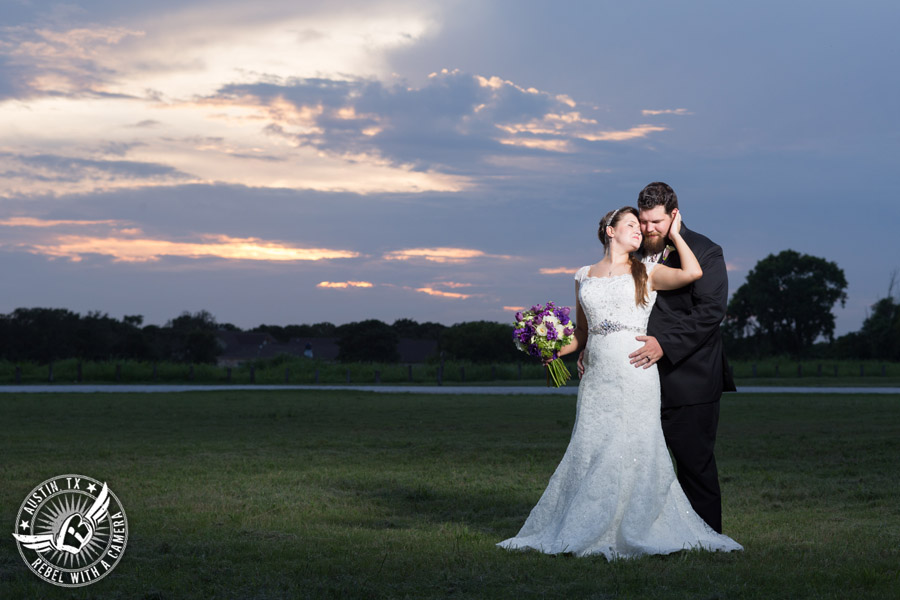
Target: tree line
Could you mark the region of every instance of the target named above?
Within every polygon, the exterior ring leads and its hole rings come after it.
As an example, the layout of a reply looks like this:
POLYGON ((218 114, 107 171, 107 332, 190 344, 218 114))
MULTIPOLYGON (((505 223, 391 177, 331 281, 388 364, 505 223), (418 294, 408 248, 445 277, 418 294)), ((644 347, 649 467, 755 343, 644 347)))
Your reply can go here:
MULTIPOLYGON (((164 326, 144 325, 141 315, 127 315, 119 320, 99 311, 81 315, 68 309, 48 308, 19 308, 0 317, 0 359, 44 363, 67 358, 99 361, 124 359, 192 363, 214 363, 224 350, 217 337, 218 330, 244 331, 231 323, 219 323, 209 311, 185 312, 167 322, 164 326)), ((373 319, 339 325, 327 322, 284 326, 263 324, 245 331, 254 333, 267 333, 283 344, 297 338, 336 338, 339 349, 338 360, 345 362, 399 362, 398 344, 401 338, 436 341, 436 351, 433 357, 473 361, 510 362, 520 358, 511 340, 511 325, 485 321, 466 322, 448 326, 433 322, 420 323, 403 317, 390 324, 373 319)))
MULTIPOLYGON (((846 303, 847 282, 842 269, 825 259, 787 250, 760 260, 730 299, 723 327, 727 355, 739 360, 787 354, 797 358, 816 358, 900 360, 900 302, 895 294, 897 272, 892 274, 886 295, 873 305, 860 330, 835 338, 834 305, 846 303)), ((217 336, 218 330, 243 331, 230 323, 219 323, 208 311, 184 312, 162 326, 144 325, 142 315, 127 315, 119 320, 97 311, 81 315, 66 309, 20 308, 0 317, 0 359, 46 363, 65 358, 92 360, 126 359, 194 363, 213 363, 223 350, 217 336)), ((451 326, 402 318, 390 324, 374 319, 339 325, 327 322, 284 326, 263 324, 246 331, 268 333, 281 343, 300 338, 336 338, 339 349, 338 360, 346 362, 370 361, 393 362, 399 361, 398 345, 401 338, 436 341, 435 357, 478 362, 512 362, 524 359, 511 342, 511 323, 481 321, 463 322, 451 326)))

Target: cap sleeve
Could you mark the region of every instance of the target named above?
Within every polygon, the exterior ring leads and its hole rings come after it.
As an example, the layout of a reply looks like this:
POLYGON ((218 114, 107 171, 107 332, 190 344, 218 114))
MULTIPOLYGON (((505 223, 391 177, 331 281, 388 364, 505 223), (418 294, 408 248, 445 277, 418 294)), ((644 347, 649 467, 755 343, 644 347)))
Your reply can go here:
POLYGON ((577 282, 581 283, 587 275, 590 269, 590 265, 581 267, 575 274, 574 278, 577 282))

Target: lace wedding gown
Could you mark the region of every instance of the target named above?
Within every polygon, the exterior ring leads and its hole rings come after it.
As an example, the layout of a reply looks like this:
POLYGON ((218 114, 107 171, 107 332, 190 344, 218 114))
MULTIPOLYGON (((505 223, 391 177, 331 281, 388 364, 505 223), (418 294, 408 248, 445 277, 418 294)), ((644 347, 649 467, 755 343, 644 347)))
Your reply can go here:
POLYGON ((634 337, 644 334, 656 294, 652 292, 647 306, 636 306, 632 275, 603 278, 588 277, 589 266, 581 268, 574 277, 580 282, 579 297, 590 330, 584 360, 586 369, 578 390, 575 424, 567 450, 543 494, 517 535, 496 545, 509 549, 534 549, 548 554, 573 553, 579 556, 602 553, 608 559, 633 557, 645 554, 667 554, 690 548, 727 551, 742 550, 742 546, 727 536, 716 533, 694 511, 677 481, 660 423, 660 386, 656 366, 635 369, 627 356, 641 345, 634 337))

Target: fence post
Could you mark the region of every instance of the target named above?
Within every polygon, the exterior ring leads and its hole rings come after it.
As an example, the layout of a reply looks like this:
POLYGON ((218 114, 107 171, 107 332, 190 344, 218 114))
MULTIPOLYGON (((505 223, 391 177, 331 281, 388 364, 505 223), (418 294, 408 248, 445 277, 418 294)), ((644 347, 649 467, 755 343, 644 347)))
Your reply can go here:
POLYGON ((80 360, 77 364, 77 382, 81 383, 83 379, 82 363, 80 360))
POLYGON ((465 368, 461 366, 460 369, 460 376, 461 382, 465 382, 465 368))
POLYGON ((153 381, 157 381, 158 379, 158 372, 157 365, 155 362, 153 365, 152 373, 152 377, 153 381))
POLYGON ((21 367, 18 365, 16 365, 15 370, 15 383, 17 384, 21 383, 21 367))
POLYGON ((438 366, 437 369, 437 385, 441 386, 442 384, 442 380, 443 370, 442 366, 438 366))
POLYGON ((54 378, 53 377, 53 365, 51 361, 48 365, 48 382, 52 383, 54 378))
POLYGON ((381 375, 380 371, 376 370, 374 373, 374 379, 376 384, 380 384, 381 382, 381 375))
POLYGON ((754 362, 752 365, 752 377, 757 377, 757 366, 754 362))
POLYGON ((798 363, 797 370, 797 375, 798 377, 802 377, 802 363, 798 363))
POLYGON ((319 383, 319 370, 317 367, 314 372, 314 383, 319 383))
POLYGON ((836 363, 834 366, 834 376, 837 377, 838 377, 839 371, 838 366, 836 363))
POLYGON ((413 381, 413 369, 412 364, 408 364, 408 381, 411 382, 413 381))
POLYGON ((496 365, 492 365, 491 370, 491 381, 496 381, 496 365))
POLYGON ((776 363, 775 368, 775 377, 779 377, 780 375, 780 365, 776 363))
POLYGON ((227 366, 226 371, 226 379, 229 384, 232 382, 232 368, 227 366))
POLYGON ((821 377, 822 375, 822 365, 820 362, 817 366, 817 376, 821 377))
POLYGON ((289 383, 290 373, 290 369, 286 367, 285 370, 285 374, 284 378, 285 384, 289 383))
POLYGON ((351 382, 351 373, 349 368, 347 368, 346 373, 346 382, 349 383, 351 382))
POLYGON ((521 380, 522 378, 522 364, 520 361, 518 364, 518 379, 521 380))
POLYGON ((886 366, 887 365, 883 364, 881 366, 881 375, 882 377, 886 376, 886 366))
POLYGON ((865 375, 865 371, 864 366, 862 363, 860 366, 860 377, 864 377, 865 375))
POLYGON ((121 373, 122 369, 121 368, 121 364, 116 364, 115 371, 115 380, 118 382, 122 381, 121 380, 121 373))
POLYGON ((250 369, 250 381, 251 383, 255 383, 255 370, 256 370, 255 366, 251 366, 250 369))
POLYGON ((192 363, 189 367, 188 377, 189 381, 193 381, 194 379, 194 366, 192 363))

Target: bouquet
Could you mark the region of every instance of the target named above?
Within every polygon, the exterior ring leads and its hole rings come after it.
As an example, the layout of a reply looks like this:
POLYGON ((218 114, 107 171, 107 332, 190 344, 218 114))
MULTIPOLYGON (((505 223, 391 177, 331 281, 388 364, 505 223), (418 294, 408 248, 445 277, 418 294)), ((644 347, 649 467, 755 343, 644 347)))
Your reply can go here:
POLYGON ((518 349, 540 359, 552 359, 548 366, 548 384, 551 376, 556 388, 564 385, 571 375, 561 360, 558 361, 560 349, 572 341, 574 333, 574 325, 569 317, 570 307, 556 307, 553 302, 548 302, 546 307, 539 305, 532 306, 530 310, 516 313, 513 334, 513 341, 518 349))

